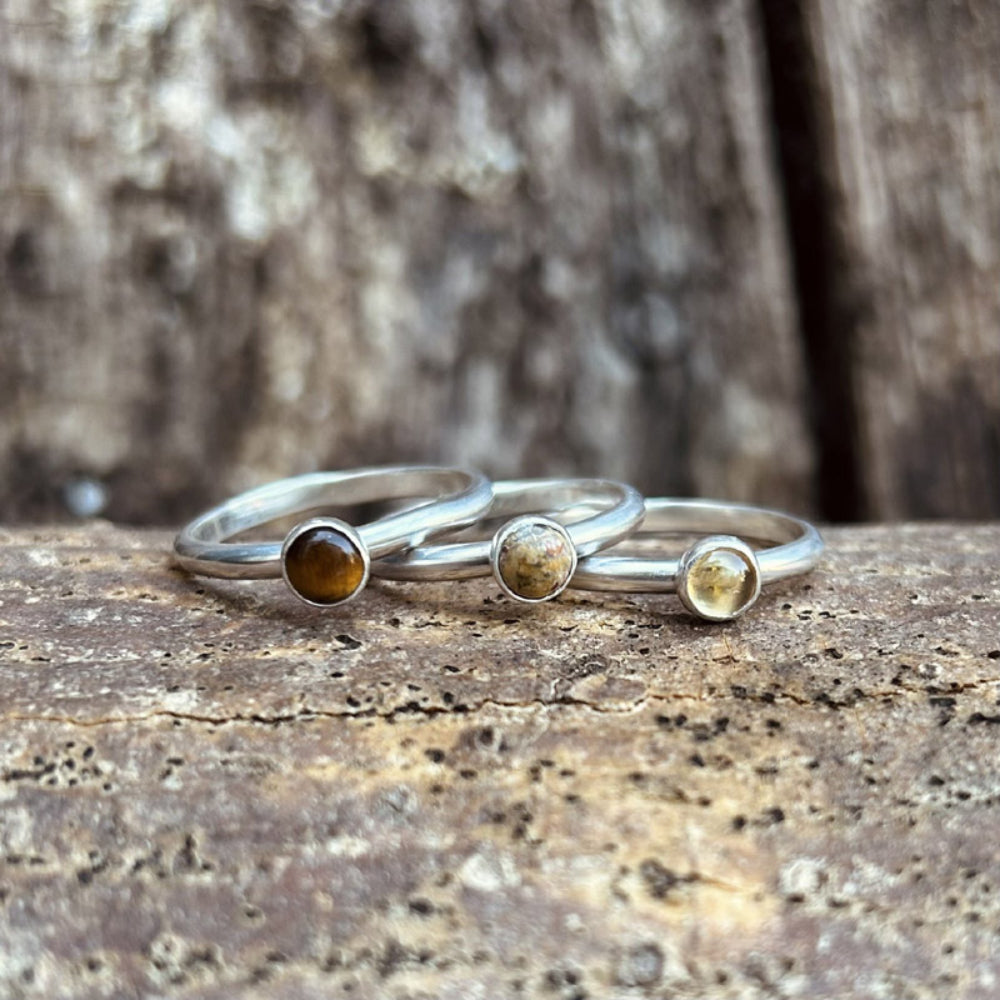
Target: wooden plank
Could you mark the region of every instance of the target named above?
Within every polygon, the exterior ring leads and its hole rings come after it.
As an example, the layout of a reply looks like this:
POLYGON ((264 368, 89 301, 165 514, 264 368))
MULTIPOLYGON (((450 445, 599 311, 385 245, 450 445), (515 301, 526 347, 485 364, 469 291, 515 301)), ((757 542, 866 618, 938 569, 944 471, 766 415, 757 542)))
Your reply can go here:
POLYGON ((571 594, 548 606, 516 607, 485 580, 427 586, 377 583, 353 605, 329 615, 299 606, 281 585, 197 582, 168 567, 167 534, 97 527, 3 531, 0 593, 0 992, 10 997, 414 997, 910 996, 993 997, 1000 974, 997 744, 1000 716, 1000 526, 831 529, 829 554, 811 578, 773 588, 744 620, 720 628, 689 620, 672 597, 571 594))
POLYGON ((81 476, 107 489, 105 512, 111 519, 167 523, 236 488, 304 469, 420 459, 479 461, 492 474, 585 472, 627 476, 652 493, 690 492, 756 500, 806 510, 812 505, 812 458, 785 238, 772 162, 755 6, 746 0, 708 4, 571 0, 421 4, 277 2, 227 5, 170 0, 126 18, 96 0, 65 6, 34 0, 0 0, 0 230, 5 294, 1 297, 0 518, 36 521, 65 511, 64 488, 81 476))
POLYGON ((932 516, 994 517, 1000 508, 1000 153, 1000 7, 984 0, 931 5, 908 0, 846 2, 809 0, 801 5, 815 62, 822 128, 829 130, 817 164, 828 176, 838 244, 833 275, 834 334, 848 341, 854 370, 861 466, 869 517, 932 516))

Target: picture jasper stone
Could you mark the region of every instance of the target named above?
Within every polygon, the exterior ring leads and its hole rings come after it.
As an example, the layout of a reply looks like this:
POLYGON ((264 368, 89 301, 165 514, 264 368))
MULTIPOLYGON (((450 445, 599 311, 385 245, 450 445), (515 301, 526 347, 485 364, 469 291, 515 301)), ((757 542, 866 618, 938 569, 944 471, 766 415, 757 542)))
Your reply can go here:
POLYGON ((286 549, 284 559, 285 577, 290 587, 306 601, 321 605, 334 605, 348 599, 358 591, 365 581, 366 570, 365 559, 354 540, 334 527, 325 525, 307 528, 294 537, 286 549))
POLYGON ((498 579, 512 595, 530 601, 541 601, 555 596, 567 586, 576 564, 576 555, 571 541, 557 526, 534 520, 515 525, 502 536, 496 552, 495 569, 498 579))

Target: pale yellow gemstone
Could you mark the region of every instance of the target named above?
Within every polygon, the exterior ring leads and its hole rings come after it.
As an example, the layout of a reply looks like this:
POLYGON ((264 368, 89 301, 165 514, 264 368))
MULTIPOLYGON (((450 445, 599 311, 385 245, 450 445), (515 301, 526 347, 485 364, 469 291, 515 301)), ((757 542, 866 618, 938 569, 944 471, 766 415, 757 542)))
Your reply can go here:
POLYGON ((743 555, 731 549, 719 548, 708 552, 693 561, 687 572, 687 596, 696 610, 707 617, 720 618, 730 617, 739 613, 754 597, 757 585, 756 572, 743 555))
POLYGON ((542 600, 557 595, 567 583, 575 566, 574 552, 571 543, 560 531, 543 524, 527 523, 516 527, 503 538, 497 552, 496 568, 501 581, 516 596, 529 600, 542 600))

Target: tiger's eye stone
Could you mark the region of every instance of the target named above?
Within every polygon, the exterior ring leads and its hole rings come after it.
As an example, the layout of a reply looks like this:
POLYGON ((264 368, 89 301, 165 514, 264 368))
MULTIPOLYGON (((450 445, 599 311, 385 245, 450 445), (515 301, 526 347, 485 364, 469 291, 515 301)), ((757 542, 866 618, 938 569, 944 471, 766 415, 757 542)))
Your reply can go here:
POLYGON ((286 579, 295 592, 309 602, 322 605, 334 605, 350 598, 363 585, 365 578, 365 560, 354 541, 344 533, 330 526, 318 526, 304 530, 293 539, 285 552, 284 563, 286 579))
POLYGON ((513 595, 531 601, 540 601, 556 596, 567 585, 576 565, 575 551, 569 539, 554 526, 536 522, 526 522, 515 526, 503 537, 497 550, 495 566, 498 578, 513 595))
POLYGON ((695 611, 709 619, 726 619, 736 616, 752 602, 757 591, 757 571, 740 552, 731 549, 719 548, 707 552, 693 561, 687 572, 687 598, 695 611))

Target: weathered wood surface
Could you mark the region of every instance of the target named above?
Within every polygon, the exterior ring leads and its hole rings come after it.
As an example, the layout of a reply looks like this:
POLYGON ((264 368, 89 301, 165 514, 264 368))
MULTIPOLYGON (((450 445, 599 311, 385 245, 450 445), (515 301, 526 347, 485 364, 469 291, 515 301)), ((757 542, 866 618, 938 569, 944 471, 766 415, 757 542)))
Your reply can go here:
POLYGON ((831 529, 824 565, 808 579, 774 588, 746 619, 724 627, 695 623, 668 597, 574 595, 532 610, 503 600, 493 584, 375 585, 352 606, 332 615, 305 609, 277 584, 204 583, 169 568, 166 533, 95 528, 3 532, 0 601, 0 991, 4 997, 516 998, 994 998, 1000 973, 1000 707, 1000 526, 831 529))
POLYGON ((805 380, 767 115, 761 38, 750 0, 715 3, 533 0, 400 4, 287 0, 264 4, 84 2, 69 8, 47 0, 0 0, 0 246, 3 250, 0 519, 41 521, 62 510, 63 489, 81 476, 108 490, 109 519, 169 523, 218 493, 306 469, 420 459, 479 461, 492 475, 569 472, 626 476, 652 491, 746 497, 807 510, 813 501, 805 380))
POLYGON ((993 0, 760 1, 484 0, 405 4, 271 0, 267 3, 0 0, 0 519, 37 521, 80 508, 77 479, 100 483, 109 518, 165 524, 190 512, 210 495, 304 469, 417 458, 479 461, 492 475, 578 471, 622 475, 649 492, 718 494, 820 512, 831 519, 1000 515, 1000 9, 993 0))
POLYGON ((1000 4, 978 0, 931 5, 915 0, 804 0, 801 6, 815 71, 818 146, 811 151, 826 180, 828 232, 805 234, 813 260, 829 255, 824 301, 828 322, 817 334, 846 348, 856 406, 858 464, 863 473, 861 501, 871 518, 886 518, 905 510, 915 517, 980 516, 1000 512, 1000 79, 1000 4))

